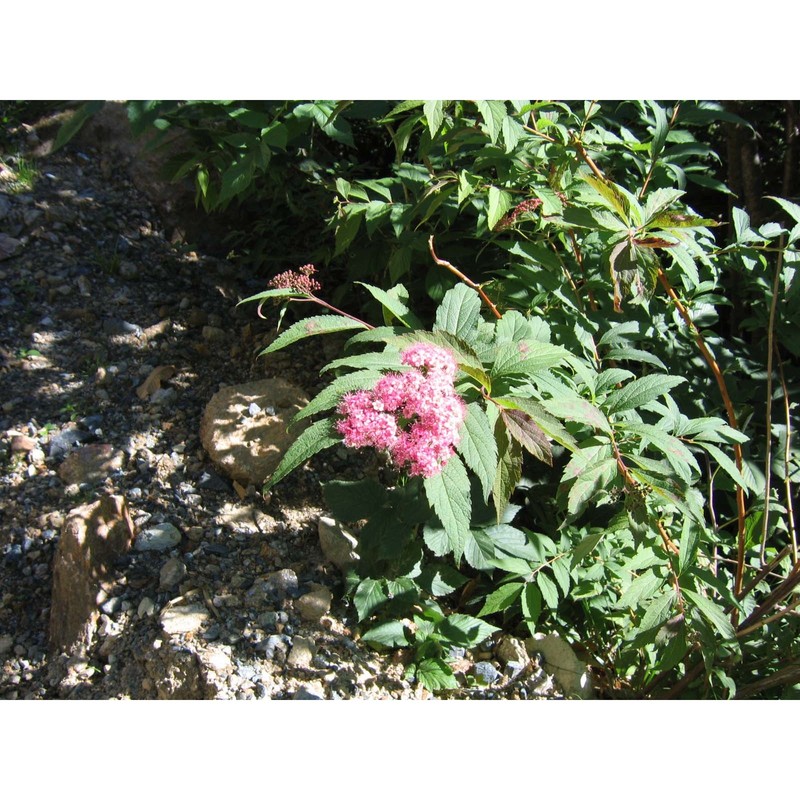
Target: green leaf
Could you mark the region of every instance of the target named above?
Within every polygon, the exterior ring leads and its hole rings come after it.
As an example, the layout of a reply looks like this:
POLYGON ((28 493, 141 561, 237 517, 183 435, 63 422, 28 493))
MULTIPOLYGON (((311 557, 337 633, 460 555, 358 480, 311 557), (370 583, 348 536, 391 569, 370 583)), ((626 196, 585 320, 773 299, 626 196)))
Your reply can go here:
POLYGON ((447 616, 445 620, 439 624, 438 631, 444 641, 457 645, 467 647, 474 647, 500 629, 475 617, 457 613, 447 616))
POLYGON ((772 196, 768 196, 768 199, 770 199, 777 203, 796 223, 800 223, 800 205, 789 201, 783 198, 772 196))
POLYGON ((323 419, 318 421, 305 430, 290 446, 275 471, 264 484, 266 489, 271 488, 297 467, 318 452, 341 442, 341 436, 335 431, 334 420, 330 419, 323 419))
POLYGON ((566 564, 566 558, 560 558, 552 561, 550 564, 553 574, 564 597, 568 596, 570 585, 571 584, 570 571, 566 564))
POLYGON ((611 457, 602 460, 580 472, 569 491, 568 498, 568 513, 574 516, 580 513, 595 494, 604 489, 608 489, 618 476, 618 466, 615 458, 611 457))
POLYGON ((480 318, 481 301, 477 292, 461 283, 447 291, 436 313, 433 331, 444 331, 468 342, 474 338, 477 325, 480 318))
POLYGON ((521 603, 524 619, 532 636, 536 631, 536 623, 542 611, 542 595, 537 585, 533 583, 527 583, 521 597, 521 603))
POLYGON ((525 135, 524 127, 515 119, 509 115, 504 117, 502 124, 502 128, 503 140, 505 144, 505 150, 507 154, 514 150, 518 143, 525 135))
POLYGON ((586 536, 572 549, 571 568, 573 569, 594 549, 604 536, 604 533, 594 533, 586 536))
POLYGON ((410 645, 410 632, 407 628, 405 622, 401 620, 396 620, 381 624, 371 629, 361 636, 361 640, 370 644, 391 648, 404 647, 410 645))
POLYGON ((79 131, 83 126, 87 120, 99 111, 104 106, 106 101, 89 101, 80 106, 64 124, 60 128, 56 136, 51 152, 54 153, 68 143, 79 131))
POLYGON ((655 162, 662 151, 669 131, 669 123, 664 109, 654 101, 647 101, 655 117, 655 125, 654 136, 649 146, 651 161, 655 162))
POLYGON ((567 420, 571 420, 585 424, 592 428, 608 433, 612 431, 609 421, 602 411, 594 406, 584 399, 577 396, 555 398, 544 402, 544 406, 550 413, 567 420))
POLYGON ((640 407, 662 395, 667 393, 676 386, 687 380, 681 376, 660 375, 652 374, 632 381, 613 393, 606 401, 605 406, 608 415, 640 407))
POLYGON ((649 571, 634 579, 615 604, 615 608, 637 608, 643 601, 648 599, 658 592, 664 584, 664 579, 651 571, 649 571))
POLYGON ((377 608, 388 600, 383 584, 383 580, 367 578, 361 581, 354 594, 354 603, 360 622, 368 618, 377 608))
POLYGON ((484 500, 487 500, 491 491, 498 463, 498 452, 491 425, 485 412, 479 403, 474 402, 467 404, 467 415, 461 430, 461 437, 457 449, 467 467, 473 471, 480 481, 483 490, 484 500))
POLYGON ((464 584, 468 579, 450 566, 442 564, 430 564, 424 567, 421 574, 416 578, 417 583, 429 594, 436 597, 448 595, 464 584))
POLYGON ((675 597, 674 590, 670 589, 663 594, 656 597, 649 605, 641 621, 635 630, 636 635, 640 635, 658 628, 669 618, 675 597))
POLYGON ((488 188, 487 225, 489 230, 493 230, 499 221, 503 218, 510 208, 512 200, 510 193, 493 185, 488 188))
POLYGON ((690 599, 703 616, 718 632, 724 640, 733 640, 737 637, 735 631, 729 619, 718 605, 706 597, 696 592, 686 589, 682 589, 683 594, 690 599))
POLYGON ((444 101, 438 100, 431 100, 424 103, 423 110, 428 126, 430 136, 432 140, 439 131, 445 116, 443 112, 444 105, 444 101))
POLYGON ((559 597, 557 588, 551 579, 541 570, 536 577, 536 582, 540 590, 545 603, 552 609, 557 609, 559 602, 559 597))
MULTIPOLYGON (((360 281, 354 283, 364 286, 377 301, 395 317, 407 327, 415 329, 422 327, 422 324, 413 312, 395 295, 382 289, 360 281)), ((384 321, 388 324, 391 321, 388 319, 384 321)))
POLYGON ((346 251, 358 232, 364 212, 364 207, 358 208, 351 205, 346 213, 337 220, 335 235, 335 257, 346 251))
POLYGON ((484 616, 502 611, 511 606, 519 598, 526 584, 522 582, 513 582, 502 585, 487 597, 482 608, 478 613, 478 616, 484 616))
POLYGON ((425 492, 429 502, 446 531, 456 563, 463 553, 463 542, 470 525, 471 509, 469 479, 465 468, 458 455, 453 455, 439 474, 424 479, 425 492))
POLYGON ((483 120, 485 129, 491 140, 492 144, 496 144, 502 131, 503 123, 508 115, 504 101, 492 100, 488 101, 475 101, 483 120))
POLYGON ((415 673, 419 681, 431 692, 437 692, 442 690, 458 688, 458 684, 451 668, 447 665, 445 661, 439 658, 421 660, 416 666, 415 673))
POLYGON ((343 367, 352 367, 358 369, 366 369, 375 371, 387 369, 399 370, 403 367, 398 350, 388 349, 381 352, 372 352, 336 359, 326 365, 320 370, 320 375, 325 372, 343 367))
POLYGON ((368 327, 365 323, 335 314, 327 314, 316 316, 308 317, 297 322, 281 334, 266 348, 259 354, 262 355, 274 352, 306 337, 355 329, 367 329, 368 327))
POLYGON ((752 479, 748 480, 746 474, 744 475, 740 472, 733 460, 719 448, 709 442, 700 441, 696 442, 709 453, 723 470, 735 483, 743 488, 747 492, 755 491, 755 486, 752 479))

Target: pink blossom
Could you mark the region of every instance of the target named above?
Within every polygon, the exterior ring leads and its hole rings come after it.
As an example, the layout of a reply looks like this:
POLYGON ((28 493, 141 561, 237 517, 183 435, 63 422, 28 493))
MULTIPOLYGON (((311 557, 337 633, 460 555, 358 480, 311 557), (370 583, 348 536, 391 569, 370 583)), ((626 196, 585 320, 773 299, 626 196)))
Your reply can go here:
POLYGON ((388 451, 396 465, 408 468, 409 474, 430 477, 439 473, 452 455, 460 439, 459 431, 466 415, 466 407, 454 390, 453 383, 457 367, 456 362, 448 351, 430 344, 418 343, 401 352, 401 362, 413 368, 403 373, 386 373, 371 390, 361 390, 344 396, 336 410, 342 417, 337 424, 337 429, 342 435, 346 446, 355 448, 369 446, 388 451))

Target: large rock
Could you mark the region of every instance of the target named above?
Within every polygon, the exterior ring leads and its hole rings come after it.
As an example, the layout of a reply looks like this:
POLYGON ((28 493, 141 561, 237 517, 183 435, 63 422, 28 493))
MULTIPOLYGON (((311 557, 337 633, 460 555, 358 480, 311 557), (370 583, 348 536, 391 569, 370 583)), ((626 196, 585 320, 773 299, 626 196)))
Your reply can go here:
POLYGON ((246 484, 261 484, 272 474, 300 430, 301 425, 288 434, 287 429, 292 417, 307 404, 308 398, 300 389, 281 379, 265 379, 250 383, 227 387, 216 393, 207 404, 201 423, 200 435, 203 446, 214 463, 236 481, 246 484))
POLYGON ((101 582, 109 573, 113 564, 130 549, 136 531, 124 499, 119 496, 106 496, 96 502, 73 509, 65 520, 53 565, 53 582, 49 637, 50 652, 71 651, 79 647, 89 647, 100 611, 98 607, 98 596, 101 582))

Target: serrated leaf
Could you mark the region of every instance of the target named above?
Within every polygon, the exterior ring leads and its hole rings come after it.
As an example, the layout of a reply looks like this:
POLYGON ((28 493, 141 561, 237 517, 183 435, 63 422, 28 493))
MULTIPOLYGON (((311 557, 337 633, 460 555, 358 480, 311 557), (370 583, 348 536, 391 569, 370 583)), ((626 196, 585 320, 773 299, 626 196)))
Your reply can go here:
POLYGON ((527 583, 521 595, 521 604, 524 618, 529 630, 532 635, 536 633, 536 623, 542 611, 542 595, 537 585, 533 583, 527 583))
POLYGON ((361 641, 371 644, 390 648, 403 647, 410 645, 409 637, 410 632, 402 620, 396 620, 381 624, 371 629, 361 636, 361 641))
POLYGON ((647 600, 659 591, 664 584, 664 579, 653 572, 649 571, 634 579, 615 604, 615 608, 637 608, 643 600, 647 600))
POLYGON ((474 338, 477 325, 480 318, 481 301, 477 292, 460 282, 446 293, 436 313, 433 330, 448 333, 467 342, 474 338))
POLYGON ((690 599, 705 619, 714 627, 724 640, 732 640, 736 638, 736 634, 730 620, 719 606, 711 600, 704 596, 688 589, 683 589, 683 594, 690 599))
POLYGON ((506 408, 514 408, 520 410, 530 417, 545 434, 550 439, 554 440, 568 449, 574 450, 578 447, 575 439, 554 416, 553 416, 538 402, 529 398, 520 397, 513 395, 507 395, 493 398, 496 403, 506 408))
POLYGON ((729 477, 746 492, 754 491, 755 487, 752 481, 747 479, 747 475, 739 471, 734 461, 717 446, 705 441, 697 441, 697 443, 706 450, 729 477))
POLYGON ((492 488, 495 474, 497 470, 498 456, 497 446, 489 419, 479 403, 468 403, 467 408, 467 415, 461 430, 461 438, 457 446, 457 450, 464 460, 467 467, 473 471, 480 481, 483 491, 484 500, 487 500, 492 488))
POLYGON ((675 597, 674 590, 670 589, 663 594, 656 597, 649 605, 641 621, 635 630, 636 635, 640 635, 659 627, 669 618, 675 597))
POLYGON ((519 582, 513 582, 502 585, 487 597, 482 608, 478 613, 478 616, 484 616, 502 611, 510 607, 519 598, 526 584, 519 582))
POLYGON ((575 569, 582 559, 586 557, 597 545, 603 537, 605 533, 597 533, 593 534, 589 534, 582 539, 572 550, 571 555, 571 569, 575 569))
MULTIPOLYGON (((376 300, 405 326, 409 328, 418 328, 423 325, 413 312, 397 297, 379 288, 360 281, 354 282, 365 287, 376 300)), ((391 320, 386 320, 387 324, 391 320)))
POLYGON ((448 595, 464 584, 468 579, 450 566, 442 564, 430 564, 423 568, 422 572, 416 579, 418 585, 431 595, 436 597, 448 595))
POLYGON ((305 430, 290 446, 275 471, 264 484, 265 489, 271 488, 297 467, 322 450, 337 444, 341 443, 341 436, 335 432, 334 419, 324 419, 318 421, 305 430))
POLYGON ((435 693, 442 690, 458 688, 458 683, 451 669, 443 659, 436 658, 422 660, 416 666, 415 673, 418 680, 430 691, 435 693))
POLYGON ((438 633, 448 642, 457 645, 467 647, 474 647, 500 629, 478 618, 457 613, 447 616, 445 620, 438 625, 438 633))
POLYGON ((800 205, 789 201, 783 198, 772 196, 768 196, 768 199, 770 199, 777 203, 796 223, 800 223, 800 205))
POLYGON ((321 334, 334 333, 348 330, 369 328, 365 323, 334 314, 328 314, 305 318, 295 323, 280 335, 266 348, 259 355, 275 352, 297 341, 307 337, 321 334))
POLYGON ((506 426, 508 433, 536 458, 552 466, 552 450, 546 435, 526 413, 515 409, 500 409, 500 416, 506 426))
POLYGON ((511 197, 510 193, 493 185, 488 189, 487 224, 489 230, 493 230, 497 224, 505 215, 511 207, 511 197))
POLYGON ((602 460, 581 472, 577 477, 568 494, 568 511, 570 515, 576 515, 582 511, 590 499, 601 490, 606 489, 618 478, 618 466, 616 461, 613 457, 602 460))
POLYGON ((511 495, 515 489, 521 477, 522 469, 522 455, 521 446, 514 440, 509 437, 502 421, 499 416, 495 426, 494 434, 498 450, 498 464, 493 483, 492 492, 498 523, 502 520, 504 511, 508 505, 511 495))
POLYGON ((444 107, 444 101, 438 100, 429 100, 424 103, 423 108, 423 112, 428 125, 429 133, 432 140, 440 130, 444 117, 443 109, 444 107))
POLYGON ((464 547, 464 555, 468 564, 475 569, 480 570, 490 570, 493 566, 493 562, 496 552, 494 543, 483 528, 468 531, 466 537, 464 547))
POLYGON ((564 419, 578 422, 588 425, 592 428, 611 433, 611 427, 609 421, 602 411, 594 406, 584 399, 578 396, 562 397, 545 401, 544 406, 550 413, 564 419))
POLYGON ((657 375, 653 374, 642 377, 630 382, 612 394, 605 402, 605 409, 609 415, 640 407, 662 395, 667 393, 676 386, 686 381, 685 377, 670 375, 657 375))
POLYGON ((367 578, 361 581, 354 594, 353 600, 360 622, 368 618, 377 608, 388 600, 383 585, 383 580, 367 578))
POLYGON ((552 561, 550 565, 554 576, 563 596, 567 598, 569 591, 571 582, 570 571, 567 566, 565 558, 560 558, 552 561))
POLYGON ((440 473, 424 479, 424 485, 427 498, 447 534, 456 563, 463 553, 463 543, 470 525, 471 509, 469 480, 465 467, 458 456, 454 455, 448 461, 440 473))
POLYGON ((559 598, 558 591, 555 584, 543 571, 537 572, 536 582, 540 590, 545 603, 552 609, 557 609, 559 602, 559 598))
POLYGON ((491 140, 492 144, 496 144, 499 138, 502 128, 503 122, 508 115, 504 101, 491 100, 489 101, 476 101, 476 104, 483 119, 484 127, 491 140))
POLYGON ((403 366, 400 357, 399 351, 391 349, 380 352, 371 352, 338 359, 328 363, 320 370, 320 374, 343 367, 349 367, 376 372, 383 369, 400 370, 403 366))
POLYGON ((651 161, 655 162, 663 149, 669 130, 669 123, 664 109, 654 101, 647 101, 655 117, 655 128, 653 138, 649 146, 651 161))
POLYGON ((381 377, 383 373, 373 370, 363 370, 338 377, 326 387, 293 417, 292 425, 303 419, 325 410, 332 408, 338 404, 343 395, 349 392, 371 388, 381 377))

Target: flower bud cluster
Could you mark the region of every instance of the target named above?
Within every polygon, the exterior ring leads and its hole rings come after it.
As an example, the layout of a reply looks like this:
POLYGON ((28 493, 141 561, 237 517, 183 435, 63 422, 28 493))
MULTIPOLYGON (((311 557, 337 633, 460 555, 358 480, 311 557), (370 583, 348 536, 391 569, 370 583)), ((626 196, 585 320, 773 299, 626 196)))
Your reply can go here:
POLYGON ((320 283, 311 276, 317 271, 313 264, 306 264, 297 271, 289 270, 274 276, 269 282, 267 287, 271 288, 290 289, 299 293, 310 295, 321 289, 320 283))
POLYGON ((336 411, 342 416, 336 425, 347 447, 370 447, 388 451, 395 465, 408 468, 409 474, 431 477, 439 473, 452 455, 460 439, 460 428, 466 416, 466 406, 454 390, 453 383, 457 367, 452 355, 445 349, 425 343, 417 343, 401 352, 401 362, 411 367, 409 371, 386 373, 371 390, 362 390, 344 395, 336 411))

